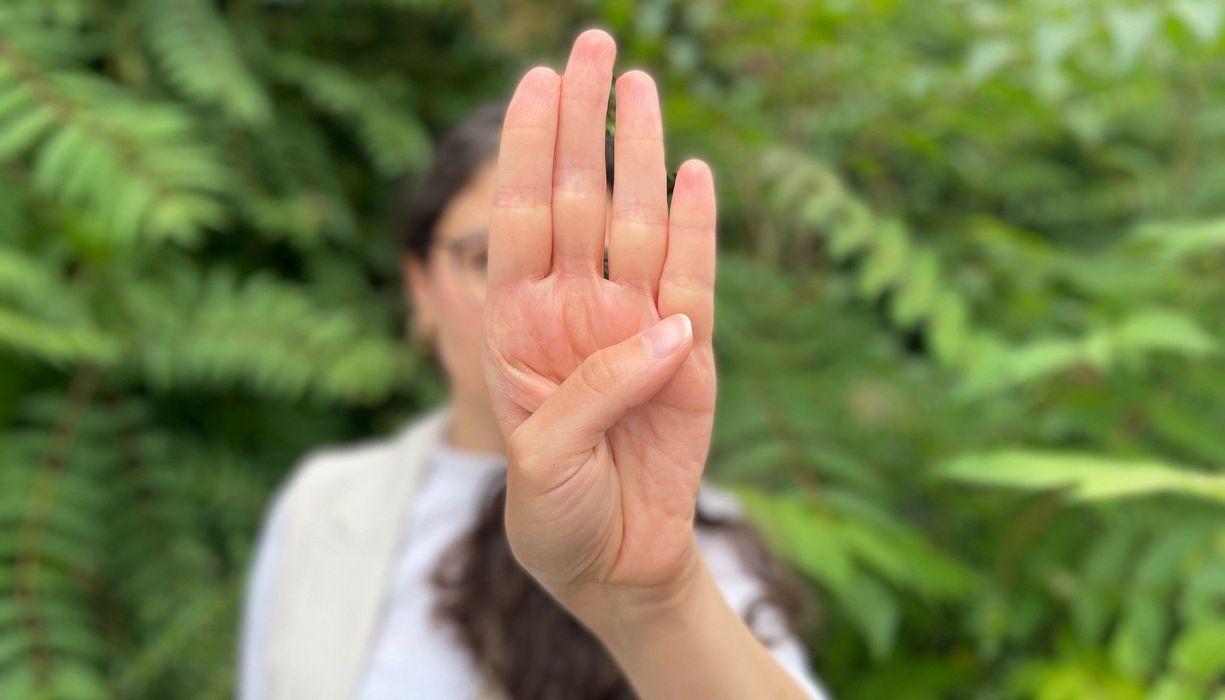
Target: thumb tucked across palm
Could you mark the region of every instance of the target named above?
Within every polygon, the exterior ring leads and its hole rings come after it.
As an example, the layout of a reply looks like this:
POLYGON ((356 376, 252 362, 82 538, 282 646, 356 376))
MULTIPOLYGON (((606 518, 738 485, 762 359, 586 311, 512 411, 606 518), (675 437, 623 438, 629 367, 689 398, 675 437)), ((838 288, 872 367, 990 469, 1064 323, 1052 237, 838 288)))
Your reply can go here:
POLYGON ((533 69, 520 81, 504 121, 491 229, 483 356, 486 380, 508 448, 507 531, 516 558, 553 593, 587 587, 647 588, 668 585, 693 565, 693 509, 710 442, 716 385, 711 343, 715 262, 715 196, 710 169, 701 161, 688 161, 679 169, 669 208, 659 103, 655 85, 647 74, 633 70, 618 78, 615 149, 616 171, 611 217, 606 217, 604 129, 615 47, 609 35, 591 30, 577 38, 563 77, 546 68, 533 69), (605 238, 608 242, 608 279, 603 274, 605 238))

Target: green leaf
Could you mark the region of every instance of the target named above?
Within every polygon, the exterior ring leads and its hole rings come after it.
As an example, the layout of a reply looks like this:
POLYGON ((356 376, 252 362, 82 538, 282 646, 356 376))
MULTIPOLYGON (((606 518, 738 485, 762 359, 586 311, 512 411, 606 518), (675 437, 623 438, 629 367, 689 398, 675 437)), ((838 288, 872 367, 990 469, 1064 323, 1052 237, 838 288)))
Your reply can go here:
POLYGON ((884 223, 874 236, 870 254, 860 273, 859 282, 860 293, 866 297, 875 297, 896 285, 910 256, 908 240, 901 224, 894 219, 884 223))
POLYGON ((1207 44, 1215 42, 1220 36, 1222 26, 1225 21, 1225 8, 1219 0, 1175 0, 1172 5, 1173 12, 1182 22, 1185 27, 1201 42, 1207 44))
POLYGON ((1199 221, 1182 221, 1150 222, 1137 227, 1130 237, 1134 242, 1156 247, 1167 260, 1177 260, 1192 255, 1225 249, 1225 219, 1211 219, 1199 221))
POLYGON ((1225 671, 1225 620, 1217 619, 1209 619, 1195 622, 1176 639, 1171 655, 1171 659, 1174 670, 1202 683, 1206 683, 1221 676, 1225 671))
POLYGON ((1134 7, 1112 7, 1106 10, 1107 24, 1114 42, 1116 65, 1125 68, 1130 68, 1143 48, 1149 44, 1156 31, 1161 15, 1157 8, 1149 6, 1138 6, 1134 7))
POLYGON ((1132 353, 1158 351, 1173 352, 1193 357, 1215 354, 1219 346, 1219 342, 1189 315, 1165 310, 1154 309, 1133 314, 1111 332, 1111 343, 1123 352, 1132 353))
POLYGON ((216 106, 229 117, 246 124, 256 126, 268 123, 272 116, 272 106, 261 85, 246 64, 228 27, 217 15, 214 3, 201 0, 144 0, 140 11, 146 24, 145 34, 167 80, 184 94, 204 104, 216 106))
POLYGON ((771 497, 759 491, 741 489, 736 492, 751 519, 758 524, 767 538, 780 554, 797 566, 801 571, 835 590, 841 590, 851 586, 856 574, 852 557, 834 521, 821 511, 806 506, 796 499, 771 497))
POLYGON ((1017 449, 964 455, 940 465, 936 471, 945 478, 970 483, 1028 490, 1064 490, 1071 499, 1086 501, 1149 496, 1168 493, 1225 501, 1225 475, 1206 474, 1166 463, 1117 460, 1090 454, 1028 450, 1017 449))
POLYGON ((1011 42, 1001 39, 990 39, 978 42, 973 45, 967 55, 962 69, 967 82, 974 84, 980 83, 991 77, 1013 60, 1017 53, 1011 42))
POLYGON ((1049 67, 1062 62, 1071 49, 1078 44, 1087 31, 1084 21, 1074 20, 1072 21, 1044 23, 1039 26, 1033 37, 1033 51, 1038 63, 1044 66, 1049 67))
POLYGON ((1151 693, 1147 696, 1147 700, 1203 700, 1203 690, 1184 680, 1175 678, 1164 678, 1157 683, 1151 693))
POLYGON ((1159 598, 1138 593, 1125 604, 1122 621, 1112 638, 1110 645, 1111 657, 1117 668, 1130 677, 1140 679, 1150 675, 1160 662, 1165 637, 1170 627, 1170 612, 1159 598))
POLYGON ((295 86, 318 107, 339 118, 357 133, 371 161, 386 175, 398 176, 422 166, 431 153, 430 139, 424 128, 407 107, 390 103, 375 86, 334 66, 289 53, 274 56, 273 66, 279 78, 295 86))
POLYGON ((896 599, 888 589, 873 579, 866 577, 861 577, 850 586, 834 592, 842 604, 842 611, 848 615, 863 637, 873 658, 882 659, 892 651, 897 636, 901 613, 896 599))

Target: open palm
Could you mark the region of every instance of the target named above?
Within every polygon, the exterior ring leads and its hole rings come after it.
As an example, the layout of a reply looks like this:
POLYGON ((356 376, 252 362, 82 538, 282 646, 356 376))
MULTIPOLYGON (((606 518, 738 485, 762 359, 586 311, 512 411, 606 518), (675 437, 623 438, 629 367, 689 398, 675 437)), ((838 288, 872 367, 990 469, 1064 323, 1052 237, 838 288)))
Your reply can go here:
POLYGON ((589 30, 576 40, 563 77, 545 67, 528 71, 517 88, 504 122, 490 235, 489 287, 485 312, 484 356, 486 380, 508 448, 507 530, 517 559, 554 594, 585 587, 649 588, 668 585, 692 565, 694 504, 710 441, 716 384, 712 350, 715 202, 710 170, 700 161, 688 161, 679 169, 669 212, 660 111, 655 85, 647 74, 634 70, 618 78, 615 153, 616 171, 611 217, 607 217, 603 131, 616 45, 606 33, 589 30), (605 280, 602 261, 607 237, 609 274, 605 280))

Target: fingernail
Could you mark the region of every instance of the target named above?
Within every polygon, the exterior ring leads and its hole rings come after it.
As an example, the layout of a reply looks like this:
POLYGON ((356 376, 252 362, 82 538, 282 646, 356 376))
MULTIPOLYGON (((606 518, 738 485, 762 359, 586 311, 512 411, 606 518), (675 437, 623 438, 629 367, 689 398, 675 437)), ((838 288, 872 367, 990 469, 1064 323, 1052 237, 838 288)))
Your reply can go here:
POLYGON ((653 357, 659 359, 670 355, 680 348, 691 334, 691 322, 685 314, 676 314, 662 320, 644 332, 642 337, 653 357))

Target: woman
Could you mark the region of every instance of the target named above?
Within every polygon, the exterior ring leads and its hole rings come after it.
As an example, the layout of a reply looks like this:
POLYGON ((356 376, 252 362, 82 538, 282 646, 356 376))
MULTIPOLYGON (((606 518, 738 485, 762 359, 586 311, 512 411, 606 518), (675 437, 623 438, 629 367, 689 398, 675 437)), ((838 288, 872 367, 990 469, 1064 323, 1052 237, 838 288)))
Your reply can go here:
POLYGON ((429 339, 448 377, 450 401, 390 439, 316 454, 304 461, 277 495, 261 536, 245 609, 240 695, 244 698, 820 698, 802 649, 781 618, 787 607, 776 571, 737 516, 734 500, 700 482, 709 445, 716 391, 712 350, 715 198, 710 169, 696 160, 678 170, 669 212, 658 96, 649 76, 634 70, 618 78, 614 179, 606 162, 605 115, 616 47, 610 36, 594 29, 577 38, 563 76, 541 67, 526 73, 505 112, 483 109, 443 140, 412 204, 405 229, 407 290, 418 332, 429 339))

